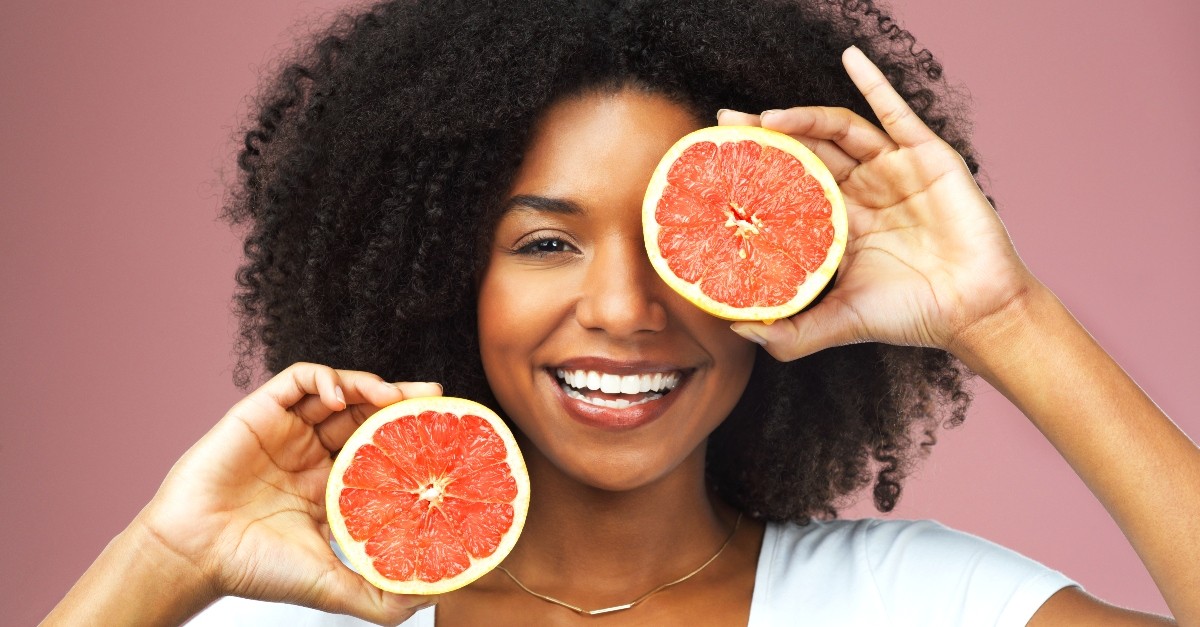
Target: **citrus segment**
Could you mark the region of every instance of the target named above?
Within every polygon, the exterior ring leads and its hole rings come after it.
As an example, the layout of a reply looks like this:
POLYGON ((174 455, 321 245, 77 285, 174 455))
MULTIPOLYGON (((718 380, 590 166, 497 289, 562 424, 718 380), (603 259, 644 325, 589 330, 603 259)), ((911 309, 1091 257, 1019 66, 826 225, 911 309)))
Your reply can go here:
POLYGON ((643 206, 643 226, 647 250, 654 268, 671 287, 710 314, 733 320, 773 320, 794 314, 816 297, 831 279, 845 248, 847 227, 844 202, 831 174, 821 161, 800 142, 784 134, 755 127, 711 127, 686 135, 667 152, 652 177, 643 206))
POLYGON ((362 424, 347 442, 332 467, 325 501, 331 531, 352 565, 374 585, 388 591, 409 594, 436 594, 462 587, 489 571, 511 551, 523 526, 528 505, 529 487, 527 472, 513 436, 498 416, 483 406, 465 399, 433 397, 406 400, 382 409, 362 424))

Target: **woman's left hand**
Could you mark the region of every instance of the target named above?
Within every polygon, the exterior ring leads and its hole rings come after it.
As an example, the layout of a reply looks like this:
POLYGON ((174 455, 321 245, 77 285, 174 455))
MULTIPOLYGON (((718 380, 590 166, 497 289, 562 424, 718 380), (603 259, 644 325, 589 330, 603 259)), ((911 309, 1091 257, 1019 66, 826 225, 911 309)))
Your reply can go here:
MULTIPOLYGON (((1200 449, 1148 398, 1019 259, 1004 228, 959 155, 924 124, 861 51, 851 48, 842 55, 845 68, 883 125, 883 131, 847 109, 805 107, 754 115, 724 112, 720 124, 757 124, 798 137, 830 167, 845 197, 849 222, 848 246, 834 286, 813 308, 771 325, 739 321, 731 327, 749 340, 761 340, 774 357, 789 361, 837 345, 867 341, 946 348, 1014 403, 1058 450, 1112 516, 1143 561, 1180 624, 1200 624, 1200 568, 1200 490, 1200 449)), ((1049 599, 1028 624, 1163 624, 1160 619, 1107 605, 1071 587, 1049 599)))
POLYGON ((965 329, 1005 309, 1037 283, 1018 257, 1003 226, 958 153, 927 127, 860 50, 851 47, 842 55, 846 70, 882 123, 883 131, 847 108, 805 107, 765 112, 760 117, 726 110, 720 117, 719 124, 755 124, 792 135, 810 147, 829 167, 845 196, 849 226, 848 244, 834 286, 821 302, 806 311, 773 324, 735 322, 732 329, 751 340, 759 338, 770 353, 780 360, 794 359, 834 346, 868 341, 952 349, 965 329))

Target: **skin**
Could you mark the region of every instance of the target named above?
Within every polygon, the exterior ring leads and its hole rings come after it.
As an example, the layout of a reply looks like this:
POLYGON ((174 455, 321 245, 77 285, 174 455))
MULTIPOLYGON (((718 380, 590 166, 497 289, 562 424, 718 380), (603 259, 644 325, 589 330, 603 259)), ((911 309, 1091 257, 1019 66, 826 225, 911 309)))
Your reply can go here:
MULTIPOLYGON (((704 479, 705 441, 742 395, 752 369, 755 347, 729 330, 728 324, 703 312, 667 287, 652 269, 642 241, 641 204, 652 171, 670 145, 703 123, 662 97, 628 90, 612 94, 586 94, 557 103, 547 111, 536 131, 512 189, 510 208, 499 222, 479 298, 480 353, 493 391, 526 440, 533 499, 523 538, 505 564, 531 588, 591 609, 626 603, 646 591, 691 571, 715 552, 729 534, 737 515, 707 497, 704 479), (657 403, 669 405, 658 418, 635 429, 607 430, 570 418, 552 371, 580 359, 607 359, 603 370, 687 371, 685 382, 657 403)), ((746 622, 749 596, 730 593, 751 590, 761 524, 742 524, 736 552, 672 596, 662 595, 639 607, 640 620, 661 624, 728 617, 728 623, 746 622)), ((532 614, 567 625, 589 620, 549 606, 516 588, 506 576, 495 572, 473 589, 447 595, 440 604, 438 620, 445 624, 524 624, 532 614)))
POLYGON ((550 108, 534 136, 511 193, 514 198, 554 199, 575 213, 567 214, 515 202, 498 223, 489 263, 479 291, 480 352, 490 385, 504 409, 534 446, 530 455, 545 458, 576 482, 612 491, 626 491, 664 478, 697 450, 738 401, 749 377, 755 350, 720 320, 703 313, 665 285, 651 267, 642 241, 641 203, 652 170, 672 143, 701 123, 660 97, 621 91, 618 95, 589 95, 566 100, 550 108), (588 356, 622 364, 651 362, 640 371, 688 370, 687 382, 674 392, 668 414, 636 430, 616 432, 586 426, 564 415, 552 370, 559 365, 588 356))
POLYGON ((157 494, 124 531, 113 540, 42 625, 94 624, 97 616, 114 625, 178 625, 216 599, 233 595, 296 603, 360 617, 380 624, 397 623, 430 599, 383 593, 343 566, 329 548, 324 508, 325 485, 332 462, 330 453, 340 448, 357 426, 379 407, 415 396, 440 395, 441 385, 426 383, 387 384, 376 375, 302 363, 287 368, 234 406, 171 470, 157 494))
MULTIPOLYGON (((755 123, 799 137, 829 165, 846 197, 851 237, 843 262, 845 277, 822 303, 803 314, 773 325, 737 323, 733 330, 761 344, 778 359, 795 359, 829 346, 865 341, 938 347, 953 353, 1024 412, 1082 478, 1130 540, 1181 625, 1200 624, 1200 524, 1200 451, 1116 364, 1056 298, 1021 262, 1002 224, 954 150, 927 128, 859 50, 846 50, 842 63, 884 126, 879 129, 849 111, 816 107, 767 112, 760 116, 732 113, 721 117, 721 123, 755 123), (1056 387, 1041 384, 1047 380, 1061 381, 1056 387)), ((1160 624, 1160 619, 1113 608, 1071 587, 1052 597, 1029 623, 1033 625, 1160 624)))
MULTIPOLYGON (((643 155, 698 123, 668 102, 641 92, 567 98, 547 112, 513 193, 572 200, 581 210, 570 214, 517 209, 503 218, 480 293, 482 356, 497 397, 525 433, 534 499, 524 536, 505 564, 533 588, 590 608, 620 603, 695 567, 724 542, 736 515, 707 495, 702 484, 703 440, 745 385, 747 345, 730 339, 729 326, 699 317, 656 283, 634 243, 641 231, 628 216, 630 187, 644 186, 650 171, 639 174, 643 155), (630 430, 593 434, 557 409, 543 369, 578 351, 625 359, 667 352, 697 372, 669 410, 641 428, 671 433, 654 444, 630 430), (572 146, 598 147, 629 129, 641 129, 619 160, 577 161, 572 146), (527 234, 555 232, 570 246, 530 262, 512 252, 527 234)), ((1200 450, 1154 405, 1020 261, 1004 229, 957 154, 924 126, 861 53, 850 48, 842 59, 884 125, 880 130, 847 110, 809 107, 752 115, 724 111, 721 124, 757 124, 792 134, 811 146, 840 180, 850 215, 850 240, 839 282, 820 305, 773 326, 736 322, 731 329, 785 361, 849 342, 874 341, 938 347, 951 351, 1022 410, 1072 466, 1125 532, 1181 625, 1200 625, 1200 450)), ((115 539, 44 623, 84 624, 101 615, 118 625, 174 625, 223 594, 235 594, 312 605, 385 623, 401 622, 422 599, 379 593, 336 563, 325 542, 320 493, 333 451, 372 408, 412 395, 440 393, 436 384, 385 384, 373 375, 298 363, 240 402, 178 463, 146 509, 115 539)), ((746 624, 762 526, 743 522, 725 554, 694 579, 606 622, 661 625, 746 624)), ((438 625, 476 624, 571 624, 585 621, 520 592, 496 571, 439 603, 438 625)), ((1109 606, 1071 587, 1047 600, 1030 625, 1161 624, 1168 621, 1109 606)))

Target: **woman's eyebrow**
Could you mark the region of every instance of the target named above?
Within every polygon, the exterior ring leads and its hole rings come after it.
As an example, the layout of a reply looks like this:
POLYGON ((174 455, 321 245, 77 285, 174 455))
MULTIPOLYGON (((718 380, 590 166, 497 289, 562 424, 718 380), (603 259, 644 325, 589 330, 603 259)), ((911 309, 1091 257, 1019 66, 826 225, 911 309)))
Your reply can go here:
POLYGON ((586 212, 581 206, 571 200, 533 195, 522 194, 509 198, 504 207, 504 213, 519 208, 531 209, 535 211, 569 215, 579 215, 586 212))

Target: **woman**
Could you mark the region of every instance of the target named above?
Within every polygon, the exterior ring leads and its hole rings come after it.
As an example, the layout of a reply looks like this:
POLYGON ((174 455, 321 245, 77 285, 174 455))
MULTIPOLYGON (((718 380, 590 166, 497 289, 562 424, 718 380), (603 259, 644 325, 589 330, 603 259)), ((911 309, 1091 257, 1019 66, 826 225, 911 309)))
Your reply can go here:
MULTIPOLYGON (((240 298, 247 363, 260 355, 277 376, 240 403, 180 461, 155 499, 89 570, 47 622, 102 615, 117 623, 177 624, 222 595, 288 601, 387 623, 405 619, 425 600, 378 593, 340 565, 324 538, 321 496, 330 456, 375 406, 444 390, 500 408, 520 433, 535 492, 526 531, 501 570, 438 601, 438 625, 588 622, 545 597, 591 609, 622 605, 707 563, 699 572, 612 619, 654 624, 776 624, 787 618, 819 624, 1154 621, 1105 605, 1050 571, 975 539, 928 524, 808 522, 833 513, 836 499, 871 482, 881 511, 894 506, 907 461, 938 422, 963 417, 965 365, 1009 396, 1050 439, 1122 526, 1181 622, 1199 621, 1196 533, 1200 455, 1024 267, 971 175, 977 168, 952 104, 945 101, 936 62, 870 4, 588 3, 546 2, 488 7, 465 3, 385 4, 336 28, 271 87, 240 159, 246 178, 230 216, 250 224, 240 298), (836 286, 812 309, 774 325, 721 323, 691 306, 656 279, 641 247, 640 200, 653 165, 675 138, 703 125, 719 110, 721 124, 757 124, 792 134, 813 147, 835 173, 851 207, 851 241, 836 286), (653 418, 635 428, 599 429, 574 418, 579 412, 555 373, 558 368, 678 375, 681 385, 649 406, 653 418), (1070 390, 1042 385, 1049 373, 1073 373, 1070 390)), ((221 623, 230 612, 292 624, 317 618, 274 607, 217 604, 204 619, 221 623)))

